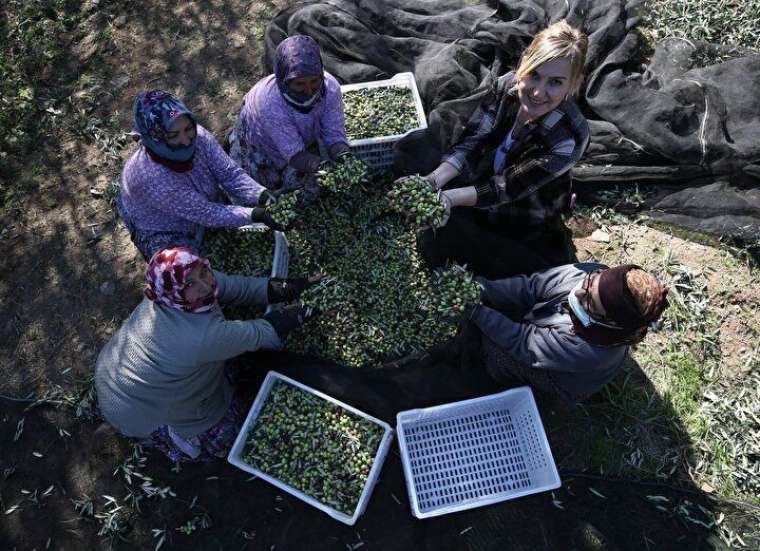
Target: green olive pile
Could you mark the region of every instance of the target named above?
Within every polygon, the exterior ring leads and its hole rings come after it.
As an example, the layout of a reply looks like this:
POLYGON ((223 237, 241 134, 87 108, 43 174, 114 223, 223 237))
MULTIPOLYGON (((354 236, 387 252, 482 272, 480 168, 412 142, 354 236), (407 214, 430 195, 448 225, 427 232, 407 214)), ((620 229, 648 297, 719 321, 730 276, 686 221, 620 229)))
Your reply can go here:
POLYGON ((418 175, 413 175, 399 180, 388 195, 391 207, 394 211, 406 215, 409 221, 413 222, 416 226, 427 226, 436 227, 440 226, 446 215, 446 209, 426 179, 418 175))
POLYGON ((455 335, 457 316, 468 304, 479 302, 480 288, 469 273, 456 265, 443 270, 429 271, 417 251, 417 232, 391 209, 386 194, 388 187, 381 182, 363 188, 357 179, 349 179, 331 189, 323 189, 318 201, 300 214, 298 227, 286 233, 291 248, 289 276, 302 277, 316 273, 325 274, 325 279, 302 295, 301 301, 324 312, 292 333, 284 344, 289 350, 325 358, 350 366, 378 366, 411 353, 420 351, 455 335))
MULTIPOLYGON (((322 191, 317 201, 299 211, 296 225, 285 232, 290 250, 289 277, 305 277, 319 273, 326 275, 321 282, 304 293, 301 299, 306 305, 318 307, 323 313, 290 334, 285 344, 288 350, 332 360, 348 366, 373 367, 428 348, 455 335, 457 318, 467 305, 479 302, 480 289, 470 273, 458 266, 432 271, 426 267, 417 249, 417 229, 399 216, 386 195, 392 183, 378 177, 369 184, 367 167, 359 159, 350 159, 350 163, 340 163, 318 175, 322 191)), ((274 246, 272 232, 240 232, 236 230, 215 230, 206 232, 206 247, 211 249, 212 267, 230 273, 265 276, 270 274, 274 246)), ((254 318, 251 312, 225 309, 228 318, 254 318)), ((413 202, 406 202, 406 208, 422 212, 413 202)))
POLYGON ((353 156, 349 156, 327 168, 317 172, 317 179, 321 189, 336 193, 346 193, 358 185, 367 183, 369 178, 369 170, 366 164, 359 159, 353 156))
POLYGON ((202 249, 202 255, 208 258, 213 269, 229 274, 245 275, 261 277, 270 277, 275 245, 272 231, 247 230, 220 228, 214 228, 205 230, 202 249))
POLYGON ((343 93, 346 135, 349 140, 354 140, 403 134, 410 130, 418 128, 419 123, 414 100, 411 90, 396 86, 369 88, 348 91, 343 93))
POLYGON ((274 384, 256 421, 248 434, 243 456, 246 463, 333 508, 351 516, 357 507, 384 432, 383 428, 330 402, 278 379, 274 384))
MULTIPOLYGON (((228 274, 267 277, 271 276, 275 245, 273 232, 266 230, 214 228, 205 230, 202 251, 202 255, 209 259, 212 269, 228 274)), ((261 317, 265 310, 263 306, 238 305, 224 307, 225 315, 230 319, 249 319, 261 317)))
POLYGON ((297 210, 298 198, 300 194, 300 189, 292 192, 283 194, 276 202, 266 207, 267 212, 271 215, 273 220, 282 227, 287 227, 297 218, 298 214, 297 210))

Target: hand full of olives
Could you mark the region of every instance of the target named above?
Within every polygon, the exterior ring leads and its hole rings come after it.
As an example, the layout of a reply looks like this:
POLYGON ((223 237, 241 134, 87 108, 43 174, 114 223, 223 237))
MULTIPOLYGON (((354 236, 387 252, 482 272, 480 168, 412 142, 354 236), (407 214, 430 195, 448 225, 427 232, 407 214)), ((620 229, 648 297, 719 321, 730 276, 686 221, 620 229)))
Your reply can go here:
POLYGON ((450 208, 441 198, 440 194, 434 190, 427 179, 418 175, 413 175, 398 179, 394 183, 394 187, 388 194, 390 206, 395 211, 406 216, 408 221, 419 227, 439 227, 445 224, 448 219, 450 208))
POLYGON ((281 195, 275 203, 270 204, 266 206, 267 211, 275 222, 279 225, 286 228, 290 226, 298 216, 297 206, 300 190, 296 190, 291 192, 281 195))

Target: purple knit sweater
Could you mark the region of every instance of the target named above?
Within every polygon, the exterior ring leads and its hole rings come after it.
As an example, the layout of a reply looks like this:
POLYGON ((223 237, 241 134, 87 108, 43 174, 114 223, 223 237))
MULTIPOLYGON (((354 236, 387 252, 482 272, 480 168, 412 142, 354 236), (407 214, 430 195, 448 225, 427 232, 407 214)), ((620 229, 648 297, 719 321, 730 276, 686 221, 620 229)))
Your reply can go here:
POLYGON ((308 113, 300 113, 287 104, 278 88, 274 75, 266 77, 258 82, 245 96, 241 110, 239 124, 245 141, 262 154, 278 169, 284 168, 292 156, 300 152, 320 138, 327 148, 338 142, 347 143, 344 127, 344 117, 342 97, 338 81, 326 71, 324 77, 326 89, 323 99, 308 113))
POLYGON ((191 233, 200 225, 206 227, 238 227, 251 223, 251 207, 226 205, 217 202, 222 188, 235 202, 245 205, 256 205, 261 191, 265 189, 252 179, 228 157, 216 140, 206 129, 198 125, 193 167, 189 172, 176 172, 152 160, 142 144, 129 158, 121 174, 120 189, 125 213, 136 227, 143 230, 172 231, 191 233))

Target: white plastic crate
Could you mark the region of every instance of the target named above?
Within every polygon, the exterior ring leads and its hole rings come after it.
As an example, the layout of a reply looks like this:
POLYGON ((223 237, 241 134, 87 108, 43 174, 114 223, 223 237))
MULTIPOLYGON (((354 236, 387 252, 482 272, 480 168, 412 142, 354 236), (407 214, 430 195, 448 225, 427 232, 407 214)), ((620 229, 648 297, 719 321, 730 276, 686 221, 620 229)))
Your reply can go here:
POLYGON ((289 268, 289 245, 286 237, 284 233, 279 231, 274 231, 275 243, 275 247, 271 275, 271 277, 285 278, 288 276, 289 268))
POLYGON ((389 425, 323 393, 276 372, 269 371, 250 410, 241 430, 236 439, 227 457, 228 462, 243 470, 255 475, 261 478, 307 503, 323 511, 333 518, 348 525, 353 525, 365 510, 390 446, 393 435, 393 428, 389 425), (356 415, 381 426, 384 430, 384 435, 381 440, 363 490, 354 513, 350 516, 322 503, 318 500, 283 482, 257 469, 244 461, 242 456, 249 431, 253 426, 274 384, 278 379, 295 386, 309 393, 322 398, 356 415))
POLYGON ((411 90, 415 103, 418 119, 418 127, 410 130, 403 134, 353 140, 349 140, 349 145, 352 153, 367 164, 374 171, 378 172, 392 168, 393 163, 393 145, 407 134, 415 130, 427 128, 426 116, 413 73, 406 72, 396 74, 390 79, 344 85, 340 86, 342 93, 353 90, 381 87, 399 87, 411 90))
POLYGON ((561 483, 530 387, 518 387, 501 393, 434 407, 400 412, 397 416, 397 429, 403 467, 413 515, 418 518, 432 517, 482 506, 558 488, 561 483))

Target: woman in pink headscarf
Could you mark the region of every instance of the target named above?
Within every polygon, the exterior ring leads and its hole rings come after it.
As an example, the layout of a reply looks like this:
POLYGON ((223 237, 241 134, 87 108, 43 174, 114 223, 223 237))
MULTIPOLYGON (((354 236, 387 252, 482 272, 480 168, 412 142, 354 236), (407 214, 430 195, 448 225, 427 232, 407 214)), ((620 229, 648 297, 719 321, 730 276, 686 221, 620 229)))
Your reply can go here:
POLYGON ((124 435, 137 438, 142 445, 157 447, 174 461, 207 460, 224 456, 232 442, 244 414, 241 400, 234 396, 234 388, 225 369, 225 360, 250 351, 279 349, 288 333, 300 325, 312 313, 302 306, 293 304, 254 320, 226 320, 219 304, 263 304, 294 301, 313 281, 304 279, 285 280, 226 275, 212 270, 207 259, 194 254, 187 247, 167 247, 157 252, 151 259, 147 271, 145 297, 101 352, 97 360, 95 382, 101 411, 106 420, 124 435))
POLYGON ((314 176, 321 162, 318 146, 320 141, 331 159, 337 160, 350 152, 345 134, 343 105, 339 82, 323 69, 319 45, 309 36, 297 35, 285 39, 277 48, 274 61, 274 73, 258 82, 245 96, 237 123, 230 137, 231 157, 258 182, 268 188, 288 190, 301 188, 314 196, 319 191, 314 176))

